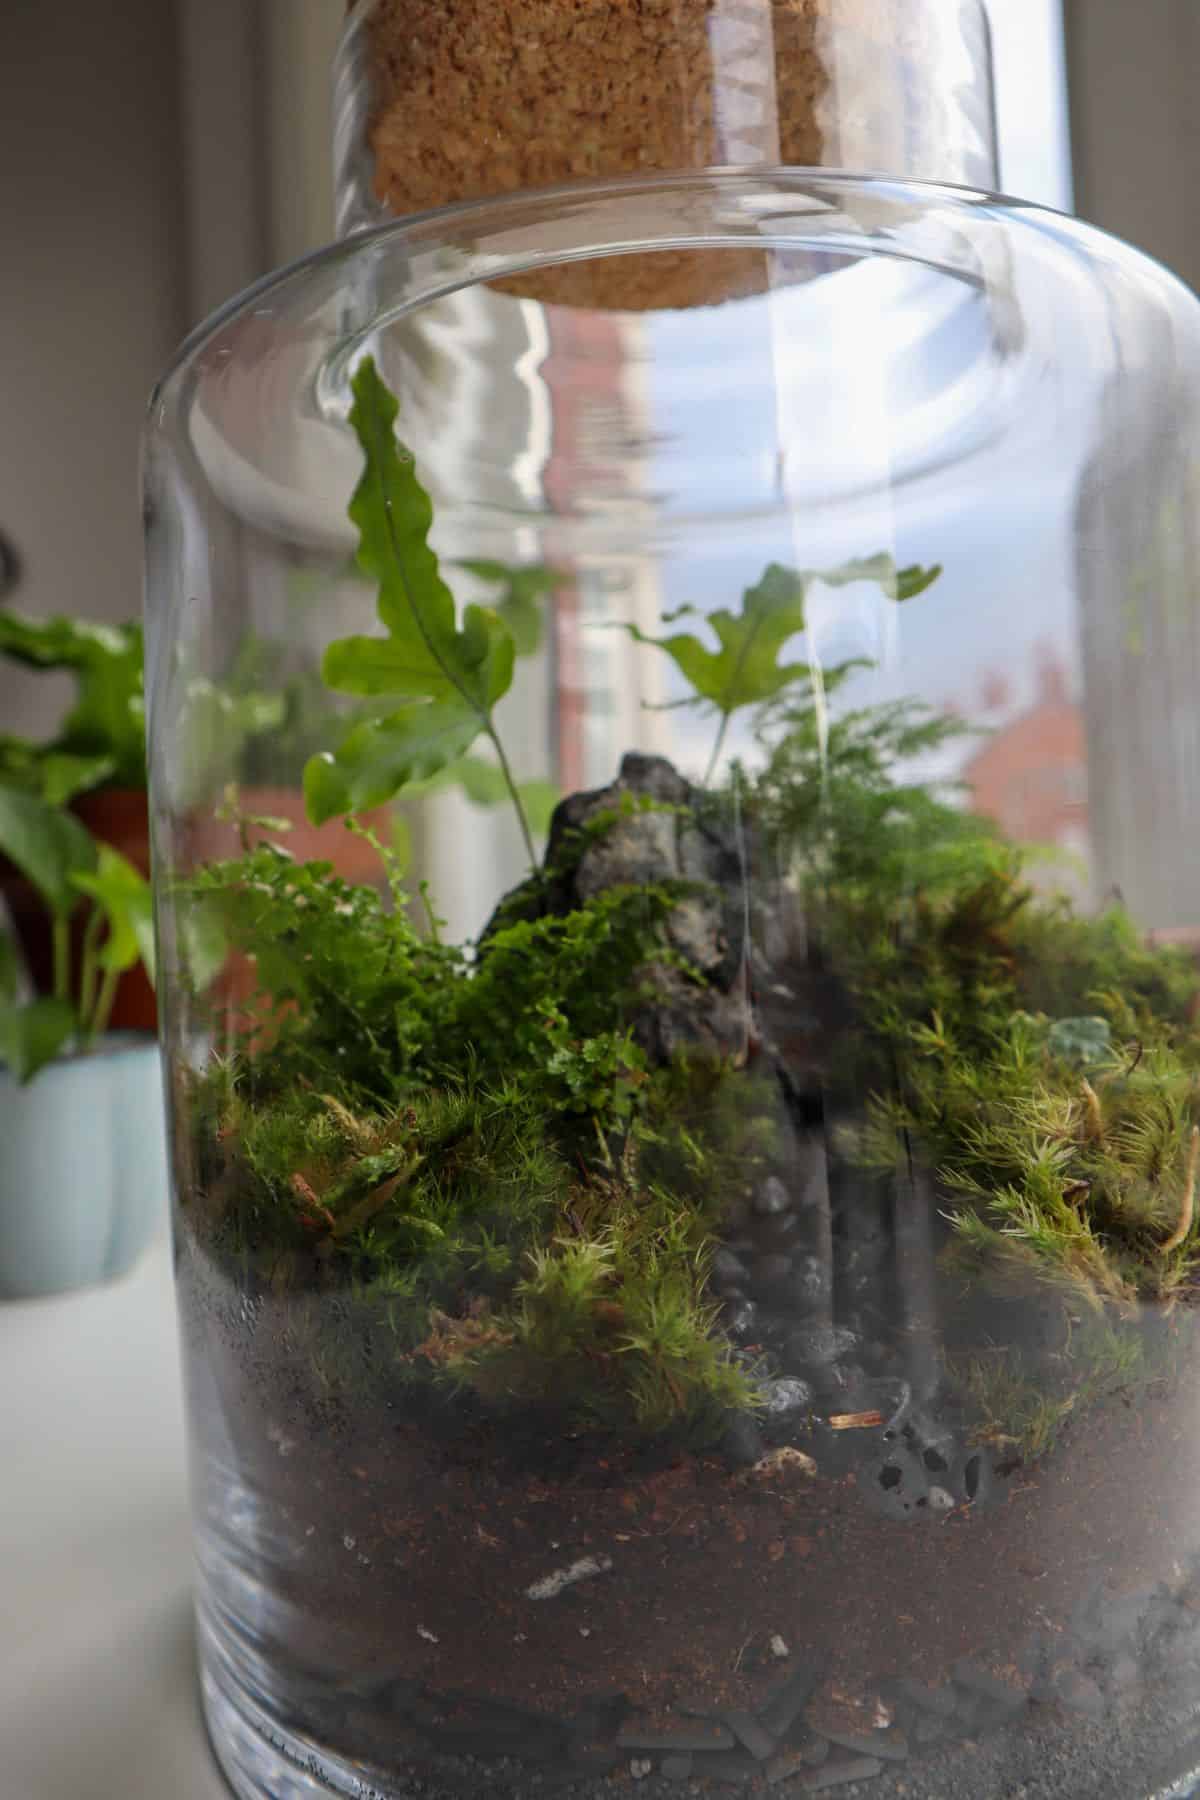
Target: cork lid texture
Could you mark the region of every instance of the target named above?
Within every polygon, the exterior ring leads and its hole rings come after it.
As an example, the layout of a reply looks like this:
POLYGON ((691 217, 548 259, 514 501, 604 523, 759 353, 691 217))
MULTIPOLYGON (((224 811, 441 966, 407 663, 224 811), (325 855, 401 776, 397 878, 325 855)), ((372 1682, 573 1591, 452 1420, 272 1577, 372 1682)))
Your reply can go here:
MULTIPOLYGON (((987 31, 978 0, 376 0, 360 7, 368 77, 367 156, 376 203, 394 215, 583 178, 618 177, 723 164, 818 166, 967 183, 988 182, 994 164, 987 31)), ((705 304, 766 286, 765 258, 757 251, 632 257, 546 272, 523 284, 540 299, 628 309, 705 304)))

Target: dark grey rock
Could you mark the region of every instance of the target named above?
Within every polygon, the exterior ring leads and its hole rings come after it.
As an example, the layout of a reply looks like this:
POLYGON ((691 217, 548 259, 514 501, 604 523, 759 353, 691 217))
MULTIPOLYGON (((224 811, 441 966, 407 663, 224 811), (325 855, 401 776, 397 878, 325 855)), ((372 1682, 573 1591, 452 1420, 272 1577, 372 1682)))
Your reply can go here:
POLYGON ((818 1256, 807 1254, 795 1260, 792 1290, 800 1307, 811 1307, 829 1298, 833 1290, 832 1270, 818 1256))
POLYGON ((854 1245, 845 1255, 842 1266, 846 1278, 852 1282, 856 1279, 873 1280, 890 1257, 891 1247, 882 1234, 854 1245))
POLYGON ((875 1387, 861 1365, 851 1360, 831 1365, 826 1380, 826 1388, 837 1404, 831 1404, 830 1410, 845 1412, 866 1411, 876 1409, 886 1411, 886 1407, 881 1407, 875 1387))
POLYGON ((677 1752, 682 1753, 719 1751, 734 1748, 735 1736, 728 1726, 715 1719, 709 1719, 690 1727, 681 1727, 665 1731, 658 1731, 634 1721, 623 1726, 617 1736, 617 1745, 624 1749, 663 1753, 677 1752))
POLYGON ((849 1751, 853 1754, 889 1761, 905 1761, 909 1753, 908 1739, 904 1734, 893 1729, 879 1730, 861 1733, 841 1732, 822 1727, 823 1734, 833 1744, 849 1751))
POLYGON ((721 1713, 721 1719, 756 1760, 762 1762, 771 1758, 777 1748, 777 1739, 756 1716, 739 1708, 721 1713))
MULTIPOLYGON (((743 1053, 748 1025, 743 973, 750 950, 744 899, 746 863, 756 852, 744 823, 740 832, 664 758, 631 753, 624 757, 616 780, 604 788, 570 795, 558 805, 551 822, 546 859, 549 880, 509 897, 505 917, 563 915, 616 886, 686 882, 694 885, 672 909, 664 928, 666 956, 643 969, 642 986, 649 998, 633 1021, 634 1034, 653 1063, 664 1063, 680 1052, 699 1052, 721 1057, 743 1053), (680 957, 704 978, 699 983, 674 962, 680 957)), ((764 890, 760 912, 770 913, 773 903, 764 890)))
POLYGON ((772 1175, 765 1180, 754 1196, 753 1209, 760 1217, 772 1217, 788 1213, 791 1207, 791 1196, 779 1176, 772 1175))
POLYGON ((822 1766, 828 1758, 830 1746, 828 1740, 813 1732, 803 1745, 778 1752, 767 1764, 764 1771, 768 1786, 773 1786, 790 1779, 799 1778, 801 1785, 807 1785, 810 1772, 822 1766))
POLYGON ((1005 1729, 1027 1703, 1023 1698, 1014 1704, 989 1699, 980 1693, 970 1693, 962 1692, 954 1727, 958 1734, 977 1737, 1005 1729))
POLYGON ((802 1784, 804 1791, 824 1791, 859 1781, 868 1780, 881 1775, 884 1763, 871 1757, 857 1756, 843 1761, 828 1762, 822 1767, 811 1771, 804 1776, 802 1784))
POLYGON ((1014 1712, 1023 1709, 1027 1699, 1026 1693, 992 1674, 985 1666, 971 1659, 961 1659, 953 1665, 952 1674, 954 1682, 969 1693, 979 1695, 993 1704, 1010 1708, 1014 1712))
POLYGON ((930 1478, 922 1460, 904 1444, 896 1444, 889 1449, 884 1457, 865 1474, 858 1485, 864 1501, 873 1510, 899 1522, 910 1522, 936 1515, 929 1506, 930 1478))
POLYGON ((634 1709, 624 1691, 609 1691, 583 1697, 570 1722, 571 1733, 579 1740, 599 1739, 613 1737, 634 1709))
POLYGON ((775 1250, 759 1257, 754 1272, 756 1281, 770 1287, 778 1287, 789 1279, 793 1269, 792 1258, 782 1251, 775 1250))
POLYGON ((984 1447, 970 1447, 956 1458, 949 1484, 958 1502, 981 1507, 987 1505, 995 1496, 995 1475, 991 1453, 984 1447))
POLYGON ((857 1347, 857 1335, 843 1326, 815 1325, 800 1328, 792 1332, 787 1339, 786 1351, 789 1361, 797 1366, 814 1367, 831 1364, 855 1351, 857 1347))
POLYGON ((959 1709, 960 1695, 951 1686, 929 1687, 913 1678, 903 1677, 879 1684, 886 1698, 898 1700, 902 1703, 928 1715, 948 1719, 953 1718, 959 1709))
POLYGON ((828 1212, 830 1200, 829 1179, 829 1157, 824 1137, 818 1130, 807 1134, 800 1142, 796 1175, 794 1181, 795 1203, 800 1211, 828 1212))
POLYGON ((687 1753, 667 1755, 660 1764, 660 1772, 663 1778, 672 1782, 682 1782, 690 1779, 693 1773, 694 1759, 692 1755, 687 1753))
POLYGON ((759 1719, 766 1730, 779 1742, 785 1738, 795 1721, 818 1687, 823 1677, 823 1664, 815 1659, 806 1659, 788 1675, 759 1710, 759 1719))
POLYGON ((719 1442, 719 1449, 722 1456, 736 1467, 750 1467, 759 1462, 766 1452, 765 1441, 753 1416, 747 1413, 735 1413, 729 1419, 719 1442))
POLYGON ((758 1309, 755 1303, 748 1299, 737 1298, 729 1308, 725 1320, 725 1327, 730 1336, 739 1343, 749 1342, 754 1336, 758 1325, 758 1309))
POLYGON ((714 1252, 711 1264, 712 1280, 717 1287, 727 1291, 732 1288, 744 1289, 750 1280, 749 1271, 743 1262, 729 1248, 721 1247, 714 1252))
POLYGON ((758 1775, 760 1766, 756 1760, 746 1753, 733 1752, 693 1757, 693 1777, 705 1780, 712 1780, 725 1785, 747 1785, 758 1775))
POLYGON ((763 1419, 768 1427, 810 1412, 814 1402, 814 1392, 809 1384, 797 1377, 783 1377, 766 1382, 763 1388, 761 1398, 763 1419))

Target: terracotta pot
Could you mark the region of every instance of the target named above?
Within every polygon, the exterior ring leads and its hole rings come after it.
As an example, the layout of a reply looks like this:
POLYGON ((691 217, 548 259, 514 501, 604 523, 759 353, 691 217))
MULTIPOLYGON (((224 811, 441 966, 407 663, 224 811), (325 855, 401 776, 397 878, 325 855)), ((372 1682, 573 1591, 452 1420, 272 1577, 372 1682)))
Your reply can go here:
MULTIPOLYGON (((243 790, 242 809, 251 816, 289 820, 292 828, 285 835, 254 827, 248 832, 252 843, 278 838, 298 861, 327 860, 342 879, 356 883, 376 883, 380 878, 379 858, 369 844, 336 819, 316 828, 306 820, 302 793, 289 787, 262 787, 243 790)), ((148 808, 145 791, 103 788, 80 797, 71 809, 98 840, 115 848, 147 877, 150 871, 148 808)), ((51 925, 37 891, 9 864, 0 858, 0 885, 37 992, 49 993, 54 985, 51 925)), ((158 1028, 154 991, 140 963, 119 980, 110 1029, 153 1032, 158 1028)), ((241 854, 239 831, 207 813, 192 820, 188 828, 187 860, 192 866, 241 854)), ((248 968, 229 972, 228 993, 243 999, 253 986, 248 968)), ((72 925, 72 968, 78 975, 85 919, 82 911, 72 925)), ((389 815, 386 808, 363 814, 362 822, 386 839, 389 815)))
MULTIPOLYGON (((287 787, 262 786, 241 789, 238 804, 247 817, 286 820, 291 828, 284 834, 251 825, 246 833, 252 845, 268 841, 281 843, 298 862, 328 861, 341 879, 358 884, 376 884, 382 879, 379 858, 369 843, 346 827, 341 819, 335 819, 314 827, 306 817, 303 794, 299 790, 287 787)), ((238 827, 216 819, 210 811, 193 817, 186 826, 185 862, 192 867, 241 854, 242 844, 238 827)), ((359 815, 360 822, 388 842, 390 809, 380 808, 359 815)))

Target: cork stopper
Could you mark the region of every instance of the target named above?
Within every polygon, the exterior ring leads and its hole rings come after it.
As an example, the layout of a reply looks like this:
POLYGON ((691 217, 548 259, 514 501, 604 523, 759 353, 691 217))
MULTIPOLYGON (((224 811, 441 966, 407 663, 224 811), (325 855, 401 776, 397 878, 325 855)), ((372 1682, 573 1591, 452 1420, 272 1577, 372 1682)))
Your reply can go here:
MULTIPOLYGON (((841 168, 978 185, 994 182, 994 140, 987 31, 979 0, 374 0, 354 13, 364 75, 355 104, 363 111, 358 163, 371 189, 360 208, 398 217, 447 204, 570 181, 734 164, 841 168)), ((662 253, 549 271, 515 285, 541 299, 634 310, 708 303, 766 287, 766 258, 756 251, 662 253)))

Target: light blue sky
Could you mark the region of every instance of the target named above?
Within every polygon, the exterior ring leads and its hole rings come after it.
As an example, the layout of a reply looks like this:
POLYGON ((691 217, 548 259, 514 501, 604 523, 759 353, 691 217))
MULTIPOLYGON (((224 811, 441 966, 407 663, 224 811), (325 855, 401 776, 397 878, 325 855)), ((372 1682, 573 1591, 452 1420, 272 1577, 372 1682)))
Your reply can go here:
MULTIPOLYGON (((666 439, 656 472, 666 490, 687 491, 692 516, 668 565, 666 603, 738 607, 738 594, 770 558, 811 568, 891 548, 900 561, 944 562, 943 581, 900 613, 869 587, 827 593, 810 606, 823 664, 852 654, 872 658, 881 670, 865 679, 880 699, 902 691, 975 711, 986 674, 999 670, 1008 677, 1017 702, 1031 697, 1039 659, 1049 650, 1073 666, 1077 633, 1072 561, 1074 489, 1080 461, 1054 431, 1055 466, 1032 466, 1015 453, 977 468, 967 489, 939 476, 921 490, 888 490, 887 461, 915 414, 908 406, 878 414, 879 490, 856 527, 838 505, 814 501, 806 485, 839 459, 869 472, 873 453, 871 367, 892 393, 904 353, 886 367, 870 337, 882 330, 902 332, 944 297, 945 282, 907 302, 887 297, 879 270, 857 327, 850 311, 853 277, 822 283, 742 309, 736 327, 728 308, 663 324, 676 338, 651 375, 655 427, 666 439), (797 500, 752 519, 747 508, 770 501, 773 457, 789 441, 804 468, 797 500)), ((995 0, 994 38, 1003 189, 1017 197, 1069 211, 1072 198, 1059 0, 995 0)), ((1016 410, 1046 405, 1050 419, 1068 415, 1076 393, 1047 367, 1064 348, 1050 342, 1025 362, 1021 398, 998 403, 1016 410)), ((955 360, 971 345, 972 313, 967 304, 933 352, 922 349, 909 367, 937 377, 937 356, 955 360)), ((676 715, 677 727, 696 752, 708 733, 689 729, 690 714, 676 715)), ((1037 287, 1036 269, 1017 283, 1037 287)))
POLYGON ((997 107, 1001 145, 1001 184, 1005 192, 1066 211, 1071 209, 1071 183, 1061 0, 988 0, 995 56, 997 107))

